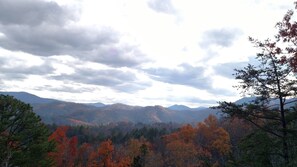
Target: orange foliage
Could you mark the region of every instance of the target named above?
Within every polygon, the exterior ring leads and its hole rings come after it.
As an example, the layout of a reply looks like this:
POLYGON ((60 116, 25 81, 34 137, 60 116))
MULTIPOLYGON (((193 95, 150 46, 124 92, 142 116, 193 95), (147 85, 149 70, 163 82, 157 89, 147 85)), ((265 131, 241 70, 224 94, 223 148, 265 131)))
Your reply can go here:
POLYGON ((61 166, 66 167, 70 167, 75 165, 75 160, 77 157, 77 148, 78 140, 76 136, 69 139, 68 137, 67 139, 66 133, 68 129, 68 127, 64 126, 60 126, 62 127, 58 127, 56 131, 52 133, 50 137, 49 138, 50 141, 53 140, 56 142, 56 148, 57 148, 56 152, 53 152, 49 153, 49 156, 54 159, 55 163, 55 166, 59 167, 61 166))
POLYGON ((126 157, 126 158, 119 159, 121 160, 117 163, 114 163, 114 166, 117 167, 130 167, 132 162, 131 162, 130 158, 126 157))
POLYGON ((101 143, 96 150, 92 145, 86 143, 82 144, 79 148, 77 146, 78 142, 77 137, 67 138, 66 133, 69 128, 65 126, 61 126, 54 132, 52 134, 49 138, 49 140, 55 140, 56 144, 57 151, 49 154, 50 157, 54 159, 55 163, 55 166, 60 167, 70 167, 77 166, 81 167, 85 166, 92 167, 129 167, 131 163, 131 158, 127 157, 123 157, 119 158, 117 162, 112 161, 112 156, 114 149, 113 145, 111 140, 108 140, 101 143))
POLYGON ((152 147, 150 143, 143 138, 139 138, 141 139, 130 139, 125 148, 125 152, 127 153, 127 156, 131 158, 132 161, 133 159, 133 158, 140 155, 141 154, 141 150, 140 149, 142 145, 144 145, 150 150, 151 146, 152 147))
POLYGON ((192 143, 185 143, 184 141, 176 140, 177 141, 173 141, 167 144, 166 147, 168 151, 167 160, 167 165, 173 165, 177 167, 191 166, 197 163, 196 159, 198 151, 195 149, 195 145, 192 143))
POLYGON ((93 151, 90 155, 89 158, 90 165, 88 166, 95 167, 112 167, 114 166, 112 160, 112 153, 114 149, 111 140, 107 140, 107 141, 102 142, 97 150, 93 151))
POLYGON ((78 151, 78 156, 77 163, 79 167, 83 167, 87 166, 89 159, 88 160, 89 156, 93 150, 93 148, 90 144, 86 143, 83 143, 80 147, 78 151))
POLYGON ((253 125, 242 119, 235 117, 230 118, 225 120, 224 121, 222 125, 228 132, 230 136, 231 140, 232 138, 233 143, 237 143, 247 135, 251 133, 253 130, 253 125))
POLYGON ((100 146, 98 150, 98 154, 101 158, 101 162, 100 164, 104 167, 111 167, 112 165, 112 153, 114 149, 112 144, 111 140, 108 140, 100 144, 100 146))
POLYGON ((186 143, 193 142, 194 139, 196 134, 196 129, 194 128, 190 125, 186 125, 182 127, 181 126, 180 130, 174 133, 167 135, 164 136, 164 140, 168 143, 172 141, 181 140, 185 142, 186 143))
POLYGON ((177 131, 168 135, 163 136, 164 146, 162 154, 156 153, 153 148, 153 145, 144 138, 136 139, 130 139, 126 144, 119 147, 115 150, 111 140, 107 140, 101 143, 97 148, 92 145, 85 143, 78 147, 78 141, 77 137, 68 138, 66 134, 68 127, 64 126, 58 128, 49 138, 49 140, 55 140, 57 147, 57 151, 49 154, 50 157, 53 158, 57 167, 68 167, 72 166, 85 167, 129 167, 136 164, 144 164, 149 167, 154 166, 174 166, 179 167, 190 166, 218 166, 222 165, 222 159, 231 151, 229 134, 226 130, 219 126, 220 124, 215 116, 210 115, 204 122, 199 123, 194 127, 190 125, 186 125, 182 127, 177 131))
POLYGON ((183 126, 180 130, 174 133, 164 136, 164 140, 166 144, 166 148, 168 152, 168 166, 172 162, 178 166, 198 166, 203 166, 207 164, 211 164, 214 165, 219 163, 213 160, 212 160, 214 155, 218 155, 223 156, 228 154, 231 150, 230 139, 228 132, 221 127, 219 127, 218 121, 216 117, 211 115, 199 124, 195 128, 190 125, 183 126))
POLYGON ((201 146, 211 151, 217 152, 221 155, 225 155, 229 153, 231 149, 230 141, 230 137, 227 131, 223 129, 224 128, 218 126, 218 121, 216 117, 212 115, 211 115, 207 118, 206 118, 204 122, 200 123, 199 122, 197 126, 198 142, 202 144, 201 146))

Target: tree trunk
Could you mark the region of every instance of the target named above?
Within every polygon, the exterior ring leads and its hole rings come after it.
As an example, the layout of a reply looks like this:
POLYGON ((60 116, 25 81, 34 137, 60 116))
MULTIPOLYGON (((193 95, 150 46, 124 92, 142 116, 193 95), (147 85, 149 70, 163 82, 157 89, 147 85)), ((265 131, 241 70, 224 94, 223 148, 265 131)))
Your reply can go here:
POLYGON ((282 139, 283 150, 283 154, 285 161, 286 165, 290 164, 289 163, 288 145, 287 138, 287 127, 285 115, 284 103, 284 99, 281 87, 281 84, 278 73, 278 70, 275 64, 275 61, 272 55, 271 58, 273 65, 274 73, 276 77, 277 87, 277 92, 279 100, 280 108, 281 119, 282 131, 283 134, 282 139))
POLYGON ((285 116, 284 106, 283 97, 281 96, 279 97, 280 103, 280 108, 281 118, 282 128, 283 136, 282 140, 283 144, 283 153, 286 164, 289 164, 288 146, 287 141, 287 128, 285 116))

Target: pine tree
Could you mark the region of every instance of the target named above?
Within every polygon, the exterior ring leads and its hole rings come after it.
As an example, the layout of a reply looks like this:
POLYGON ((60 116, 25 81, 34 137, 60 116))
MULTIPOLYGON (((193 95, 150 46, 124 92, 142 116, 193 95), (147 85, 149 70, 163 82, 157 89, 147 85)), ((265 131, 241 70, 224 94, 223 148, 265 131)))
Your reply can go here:
POLYGON ((29 104, 26 104, 16 99, 11 96, 0 95, 0 160, 1 166, 7 167, 10 166, 51 166, 51 160, 47 158, 47 154, 54 149, 54 145, 52 142, 48 142, 49 132, 45 125, 42 123, 40 118, 33 113, 32 108, 29 104))
MULTIPOLYGON (((251 95, 256 97, 252 103, 247 103, 239 105, 233 103, 223 102, 220 103, 220 107, 224 113, 226 113, 230 116, 234 116, 245 119, 267 134, 267 138, 278 141, 272 146, 276 149, 272 149, 269 155, 270 159, 278 159, 277 163, 281 163, 287 166, 289 165, 296 155, 290 155, 290 150, 294 145, 289 145, 289 141, 295 137, 296 137, 296 129, 290 127, 292 123, 297 120, 296 112, 287 106, 288 102, 287 100, 297 96, 297 82, 295 73, 290 63, 287 62, 282 55, 277 43, 270 40, 266 40, 263 42, 250 38, 251 42, 261 49, 261 53, 257 54, 256 58, 260 64, 254 65, 249 64, 243 69, 236 69, 235 79, 239 80, 239 85, 235 86, 245 94, 251 95)), ((260 137, 264 135, 256 135, 260 137)))

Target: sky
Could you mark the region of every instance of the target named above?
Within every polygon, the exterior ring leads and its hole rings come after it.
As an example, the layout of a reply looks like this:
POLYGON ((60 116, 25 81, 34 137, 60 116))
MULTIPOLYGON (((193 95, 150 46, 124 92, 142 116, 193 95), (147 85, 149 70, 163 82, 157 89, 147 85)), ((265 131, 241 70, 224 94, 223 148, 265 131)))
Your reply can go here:
POLYGON ((217 101, 234 101, 242 97, 239 90, 233 87, 238 83, 232 75, 235 68, 240 69, 253 62, 255 55, 259 52, 248 40, 249 36, 262 40, 273 37, 277 31, 274 24, 280 21, 288 10, 294 8, 293 0, 209 0, 205 1, 191 0, 0 0, 0 91, 24 91, 43 97, 75 102, 86 103, 100 102, 105 104, 120 103, 142 106, 155 105, 168 106, 178 104, 193 107, 216 105, 217 101))

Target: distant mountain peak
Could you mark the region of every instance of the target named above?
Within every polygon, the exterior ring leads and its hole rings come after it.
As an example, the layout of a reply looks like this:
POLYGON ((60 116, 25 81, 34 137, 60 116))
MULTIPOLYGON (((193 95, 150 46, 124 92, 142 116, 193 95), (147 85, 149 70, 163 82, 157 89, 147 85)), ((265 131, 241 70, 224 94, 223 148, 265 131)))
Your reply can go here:
POLYGON ((160 105, 156 105, 152 107, 160 109, 164 109, 166 108, 160 105))
POLYGON ((255 101, 256 99, 256 97, 244 97, 234 102, 236 104, 240 104, 238 105, 246 103, 251 103, 255 101))
POLYGON ((85 103, 83 104, 93 106, 98 108, 103 107, 106 105, 103 103, 97 102, 95 103, 85 103))
POLYGON ((191 110, 190 106, 189 108, 188 106, 175 104, 176 105, 173 105, 167 108, 171 110, 178 111, 191 110))
POLYGON ((121 103, 114 103, 116 104, 112 104, 108 106, 121 107, 125 107, 129 106, 129 105, 121 103))
POLYGON ((117 103, 113 104, 104 106, 105 108, 118 109, 122 110, 123 109, 128 110, 133 109, 134 106, 132 106, 120 103, 117 103))

